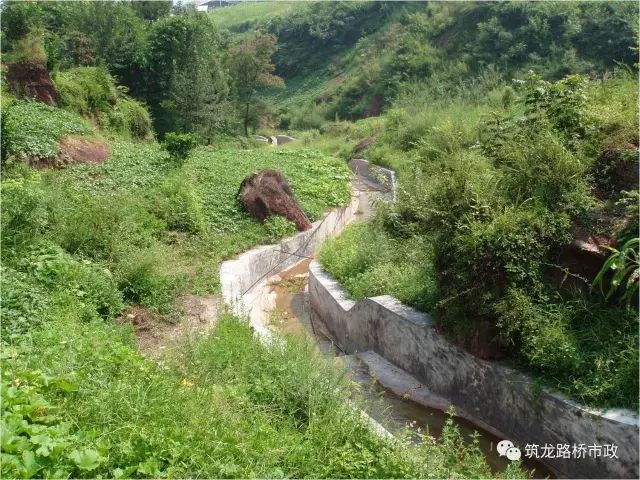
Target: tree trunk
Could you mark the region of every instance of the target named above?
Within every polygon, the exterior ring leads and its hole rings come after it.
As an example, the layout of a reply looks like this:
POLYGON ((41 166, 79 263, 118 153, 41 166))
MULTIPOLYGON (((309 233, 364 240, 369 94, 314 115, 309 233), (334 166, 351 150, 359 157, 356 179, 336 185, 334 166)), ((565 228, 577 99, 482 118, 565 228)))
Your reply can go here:
POLYGON ((249 102, 247 102, 246 105, 246 109, 245 113, 244 124, 245 136, 249 137, 248 136, 248 131, 249 111, 249 102))

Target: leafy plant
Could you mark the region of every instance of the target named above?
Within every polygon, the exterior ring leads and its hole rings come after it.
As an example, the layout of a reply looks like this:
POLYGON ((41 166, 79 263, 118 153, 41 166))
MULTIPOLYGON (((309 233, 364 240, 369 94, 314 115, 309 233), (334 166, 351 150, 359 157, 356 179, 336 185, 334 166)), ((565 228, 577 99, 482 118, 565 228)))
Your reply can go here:
POLYGON ((190 153, 198 144, 198 137, 196 134, 188 133, 180 133, 170 132, 165 135, 164 142, 164 147, 175 162, 180 163, 186 159, 190 153))
POLYGON ((637 307, 640 272, 640 263, 639 256, 640 238, 635 237, 625 242, 619 250, 612 247, 607 247, 612 253, 603 265, 592 283, 592 288, 598 287, 606 300, 612 298, 616 293, 620 296, 619 300, 625 304, 628 309, 631 306, 637 307), (610 275, 610 279, 606 278, 610 275))
POLYGON ((55 158, 59 152, 58 142, 64 135, 90 135, 91 130, 87 122, 75 114, 34 101, 18 102, 3 111, 3 135, 7 136, 5 143, 6 153, 21 159, 29 157, 46 158, 55 158))
POLYGON ((281 216, 273 215, 266 219, 264 223, 267 234, 267 241, 270 243, 276 243, 281 239, 295 234, 297 230, 294 223, 281 216))

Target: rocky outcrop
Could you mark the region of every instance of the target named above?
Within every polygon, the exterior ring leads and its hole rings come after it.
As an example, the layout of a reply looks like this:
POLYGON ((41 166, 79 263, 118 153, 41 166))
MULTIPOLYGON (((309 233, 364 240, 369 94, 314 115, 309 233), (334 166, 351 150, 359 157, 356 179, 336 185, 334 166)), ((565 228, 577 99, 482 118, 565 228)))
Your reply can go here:
POLYGON ((19 97, 26 98, 34 98, 41 102, 51 106, 57 106, 58 95, 50 76, 45 66, 37 64, 33 64, 17 62, 7 64, 6 81, 11 91, 19 97))
POLYGON ((248 213, 259 221, 263 221, 272 215, 280 215, 295 223, 298 230, 302 232, 311 228, 311 223, 300 208, 286 179, 281 172, 269 169, 253 173, 245 178, 241 184, 238 194, 238 198, 248 213))

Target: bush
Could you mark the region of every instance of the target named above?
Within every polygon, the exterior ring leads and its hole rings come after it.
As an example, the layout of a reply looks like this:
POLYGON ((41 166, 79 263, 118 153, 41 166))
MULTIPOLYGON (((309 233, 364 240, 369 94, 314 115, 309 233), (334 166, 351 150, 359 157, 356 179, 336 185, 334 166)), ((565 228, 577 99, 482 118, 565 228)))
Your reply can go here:
POLYGON ((169 229, 195 234, 202 233, 205 231, 205 218, 200 200, 193 186, 193 182, 184 172, 167 178, 162 184, 152 206, 152 210, 157 216, 165 221, 169 229))
POLYGON ((124 299, 127 303, 146 307, 156 312, 164 314, 172 313, 176 285, 175 281, 162 271, 163 264, 166 259, 163 250, 156 246, 152 248, 139 248, 125 244, 117 253, 116 262, 114 266, 114 276, 124 299))
POLYGON ((22 63, 40 65, 45 66, 47 62, 47 56, 44 44, 44 31, 40 29, 32 29, 24 35, 21 39, 17 41, 14 53, 13 51, 14 60, 22 63))
POLYGON ((13 261, 14 266, 3 268, 3 289, 2 306, 3 316, 3 340, 15 339, 17 335, 32 332, 40 325, 48 321, 62 310, 71 311, 76 318, 85 321, 100 319, 113 320, 123 307, 122 298, 109 271, 99 265, 86 261, 78 261, 56 246, 47 243, 43 243, 25 251, 22 257, 13 261))
POLYGON ((54 74, 54 82, 59 93, 59 102, 61 107, 86 116, 91 116, 97 119, 102 127, 130 138, 143 139, 150 137, 153 131, 151 117, 145 105, 124 95, 126 88, 116 86, 115 80, 104 67, 77 67, 54 74))
POLYGON ((60 106, 84 115, 91 115, 97 117, 103 112, 109 112, 117 101, 119 93, 114 80, 105 67, 76 67, 63 72, 57 72, 54 76, 54 82, 59 93, 60 101, 60 106))
POLYGON ((41 178, 38 173, 30 171, 25 167, 20 174, 15 174, 14 178, 3 178, 1 185, 2 213, 0 217, 2 229, 2 240, 5 247, 2 251, 4 259, 10 252, 20 252, 23 246, 30 244, 35 240, 45 231, 49 224, 49 213, 43 201, 44 191, 41 184, 41 178))
POLYGON ((187 159, 189 154, 198 144, 198 138, 197 134, 168 132, 165 136, 164 141, 164 147, 170 155, 174 162, 180 163, 187 159))
POLYGON ((106 128, 125 136, 136 139, 149 139, 153 134, 153 129, 151 117, 145 105, 137 101, 121 95, 113 108, 101 114, 101 124, 106 128))

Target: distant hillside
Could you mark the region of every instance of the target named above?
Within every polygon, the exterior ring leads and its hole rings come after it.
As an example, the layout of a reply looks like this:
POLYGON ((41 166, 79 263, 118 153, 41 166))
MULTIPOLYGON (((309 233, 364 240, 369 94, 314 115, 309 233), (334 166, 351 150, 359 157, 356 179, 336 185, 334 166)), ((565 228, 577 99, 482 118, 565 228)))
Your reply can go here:
POLYGON ((619 65, 635 68, 637 60, 637 8, 632 2, 585 2, 581 3, 551 2, 476 3, 456 2, 325 2, 296 4, 275 2, 239 4, 212 12, 218 24, 237 36, 250 29, 262 29, 277 35, 280 47, 275 59, 278 74, 285 79, 287 89, 267 93, 268 100, 285 116, 358 118, 378 114, 409 88, 421 88, 429 95, 442 98, 458 95, 471 88, 476 96, 531 69, 553 81, 570 73, 601 74, 619 65))

